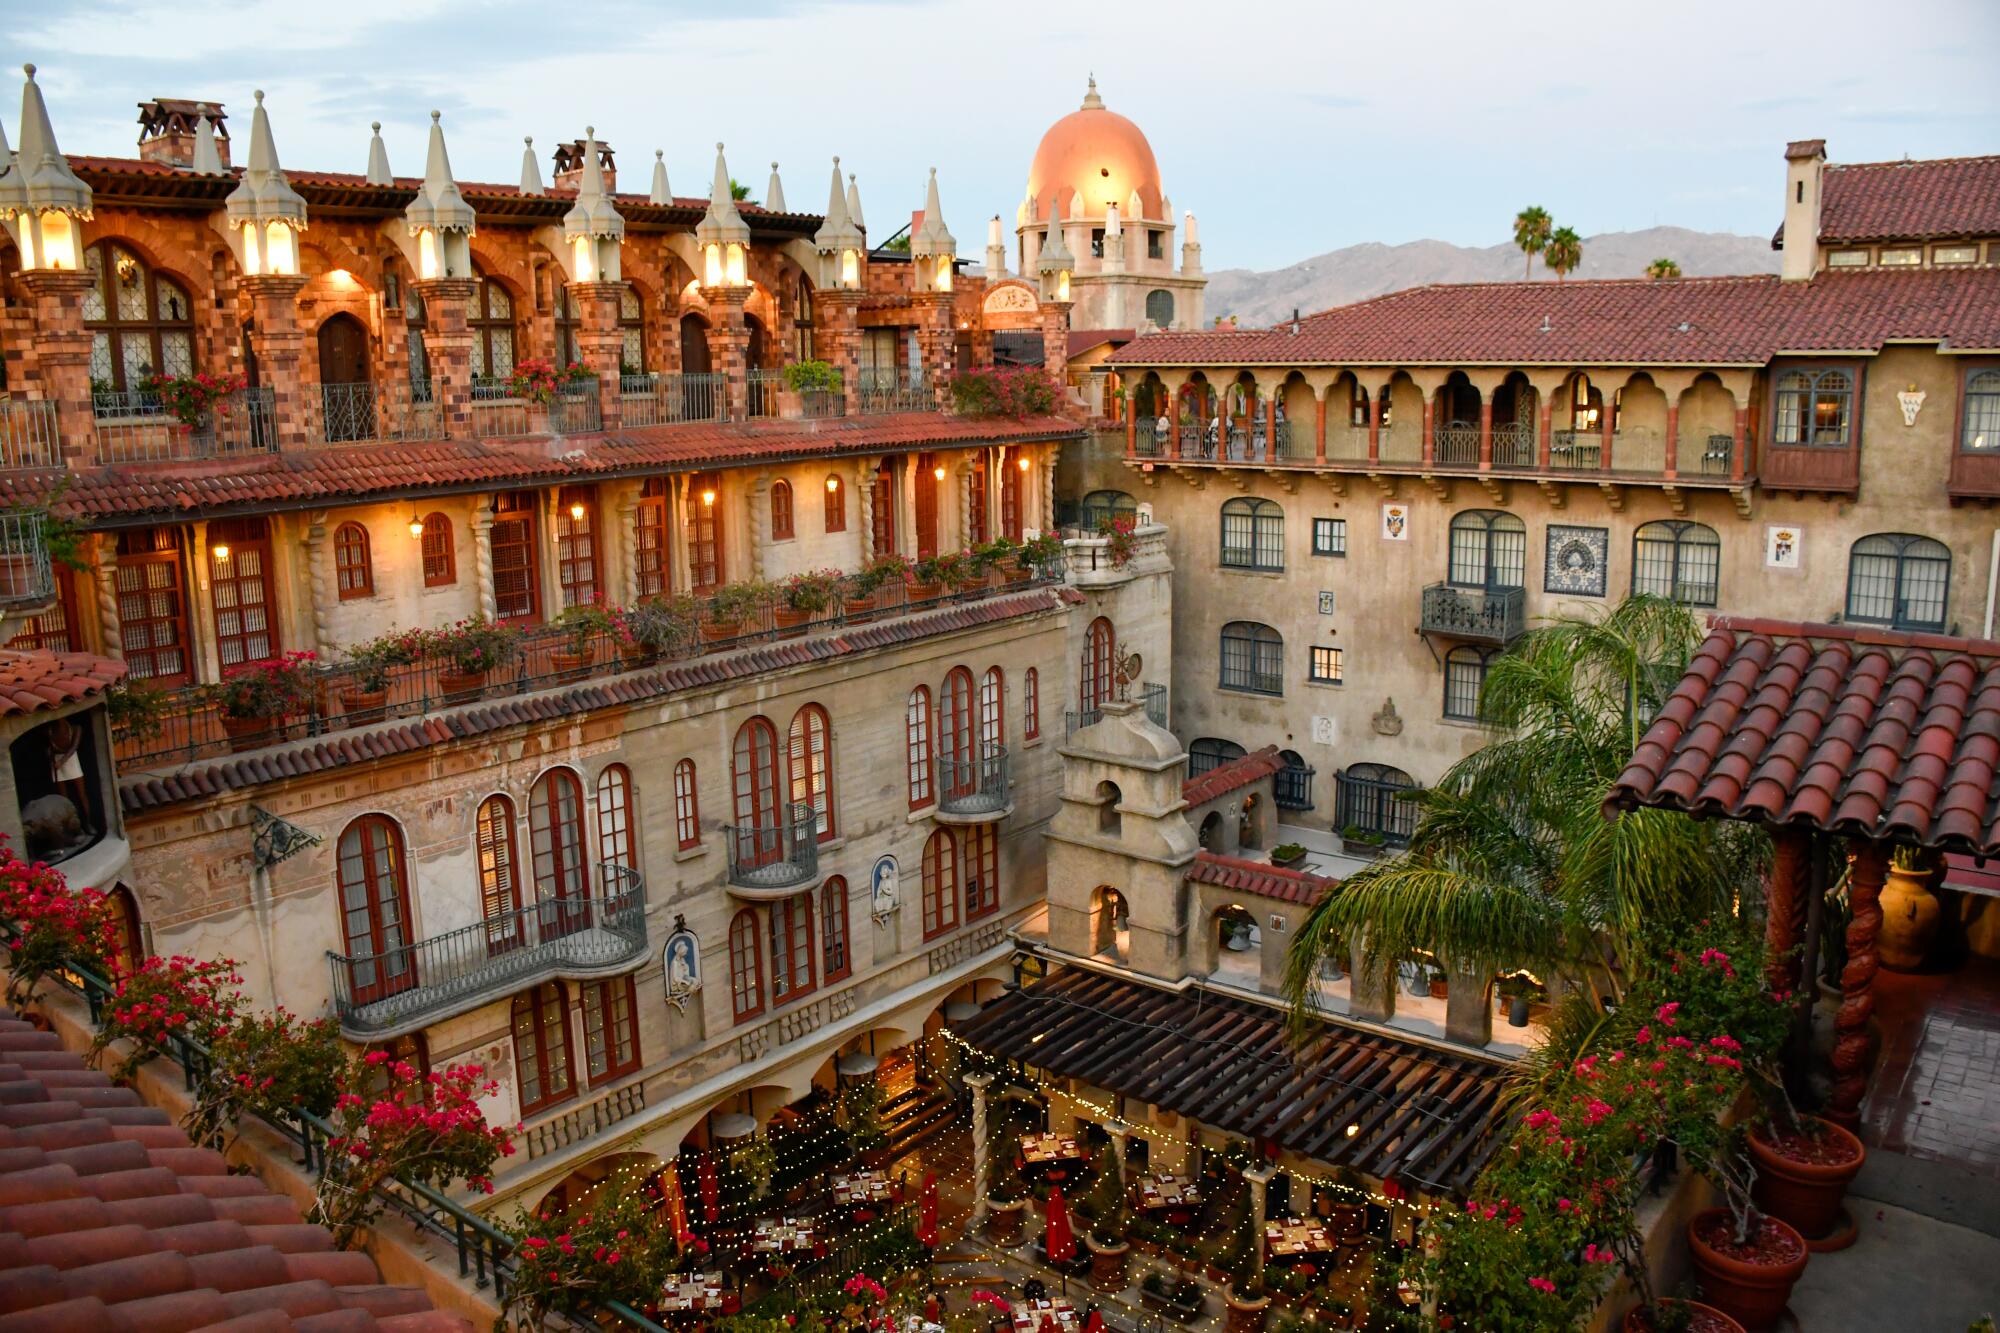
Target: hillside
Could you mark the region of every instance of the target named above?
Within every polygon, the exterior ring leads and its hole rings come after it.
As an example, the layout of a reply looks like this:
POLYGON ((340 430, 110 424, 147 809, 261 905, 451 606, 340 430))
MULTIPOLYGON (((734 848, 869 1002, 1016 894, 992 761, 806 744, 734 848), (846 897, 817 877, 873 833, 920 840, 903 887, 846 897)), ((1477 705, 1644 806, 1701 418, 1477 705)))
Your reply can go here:
MULTIPOLYGON (((1381 294, 1430 283, 1520 280, 1524 258, 1510 243, 1482 248, 1456 246, 1434 239, 1395 245, 1366 243, 1335 250, 1278 270, 1261 273, 1239 268, 1210 273, 1205 306, 1210 317, 1235 314, 1245 326, 1268 326, 1289 317, 1294 308, 1307 313, 1381 294)), ((1703 232, 1664 226, 1633 232, 1609 233, 1585 238, 1583 264, 1574 276, 1590 278, 1642 276, 1647 263, 1658 257, 1674 258, 1687 276, 1777 272, 1780 260, 1767 238, 1703 232)), ((1554 281, 1537 259, 1533 272, 1536 281, 1554 281)))

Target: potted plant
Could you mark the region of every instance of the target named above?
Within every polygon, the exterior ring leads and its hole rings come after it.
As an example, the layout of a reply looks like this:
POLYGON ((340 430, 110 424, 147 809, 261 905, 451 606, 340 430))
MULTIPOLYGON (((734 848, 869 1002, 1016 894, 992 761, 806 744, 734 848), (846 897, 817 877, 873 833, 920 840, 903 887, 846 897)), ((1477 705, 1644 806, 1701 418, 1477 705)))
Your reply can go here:
POLYGON ((908 601, 915 602, 935 600, 943 594, 947 582, 963 578, 962 557, 959 552, 941 552, 919 558, 912 567, 907 586, 908 601))
POLYGON ((779 637, 795 637, 803 633, 806 625, 813 617, 830 609, 842 589, 843 577, 838 570, 824 569, 794 573, 779 585, 777 602, 773 613, 779 637))
POLYGON ((707 617, 699 629, 703 638, 710 642, 720 642, 738 637, 747 622, 760 613, 770 600, 769 588, 760 581, 747 580, 724 585, 710 597, 707 617))
POLYGON ((1022 543, 1015 557, 1017 563, 1043 577, 1054 577, 1061 572, 1065 549, 1061 538, 1052 532, 1046 532, 1022 543))
POLYGON ((784 391, 793 400, 788 403, 781 398, 780 415, 796 417, 802 414, 822 415, 830 400, 841 395, 843 388, 841 373, 826 361, 810 360, 787 364, 782 371, 784 391))
POLYGON ((1625 1314, 1621 1326, 1624 1333, 1743 1333, 1742 1325, 1718 1309, 1696 1301, 1661 1297, 1635 1306, 1625 1314))
POLYGON ((244 377, 214 376, 201 372, 186 376, 150 375, 142 383, 142 389, 155 395, 164 409, 178 421, 183 432, 190 432, 216 412, 227 412, 227 396, 245 386, 244 377))
POLYGON ((559 368, 546 358, 528 358, 515 363, 507 381, 508 396, 527 399, 545 406, 554 403, 567 387, 591 378, 591 372, 575 361, 559 368))
POLYGON ((1136 543, 1134 535, 1137 523, 1136 518, 1128 516, 1113 516, 1099 519, 1096 534, 1107 539, 1106 550, 1113 568, 1123 568, 1128 564, 1134 553, 1136 543))
POLYGON ((683 594, 672 597, 655 596, 644 599, 635 605, 615 612, 613 630, 621 654, 630 662, 644 663, 681 652, 693 641, 700 607, 693 597, 683 594))
POLYGON ((1261 1333, 1266 1321, 1271 1301, 1264 1275, 1258 1268, 1255 1246, 1245 1248, 1229 1275, 1229 1283, 1225 1289, 1226 1319, 1226 1333, 1261 1333))
POLYGON ((1517 1028, 1526 1027, 1529 1023, 1533 1004, 1545 999, 1545 988, 1526 974, 1516 973, 1499 978, 1495 985, 1496 1005, 1506 1016, 1507 1024, 1517 1028))
POLYGON ((1434 964, 1425 969, 1428 993, 1431 998, 1442 1000, 1449 999, 1449 974, 1442 968, 1434 964))
POLYGON ((424 656, 438 663, 438 684, 445 703, 450 706, 480 697, 490 672, 512 661, 519 649, 520 631, 514 627, 498 624, 475 615, 431 633, 424 645, 424 656))
POLYGON ((421 631, 405 630, 388 633, 349 649, 346 655, 351 678, 338 690, 344 714, 351 725, 370 725, 384 718, 392 668, 414 664, 423 656, 424 637, 421 631))
POLYGON ((1385 849, 1387 840, 1386 834, 1350 823, 1342 828, 1341 833, 1343 852, 1361 859, 1374 859, 1385 849))
POLYGON ((167 706, 167 692, 144 679, 129 676, 107 688, 104 695, 108 720, 115 735, 122 739, 146 740, 158 736, 163 729, 167 706))
POLYGON ((1026 580, 1030 575, 1017 559, 1021 546, 1003 535, 974 548, 973 555, 978 571, 997 586, 1002 583, 1018 583, 1026 580))
POLYGON ((561 633, 560 646, 551 651, 551 665, 556 678, 561 681, 572 681, 582 677, 594 661, 598 637, 611 633, 618 622, 615 612, 597 601, 566 607, 557 618, 556 625, 561 633))
POLYGON ((280 657, 242 663, 226 670, 220 683, 205 688, 205 697, 216 709, 232 750, 245 750, 283 737, 285 718, 307 711, 313 698, 312 666, 317 657, 311 652, 292 652, 280 657))
POLYGON ((1307 848, 1296 842, 1279 844, 1270 851, 1270 859, 1273 865, 1284 867, 1291 867, 1303 861, 1307 854, 1307 848))
POLYGON ((901 589, 907 584, 911 574, 911 564, 906 558, 892 551, 876 555, 856 574, 850 577, 843 592, 844 612, 849 619, 865 618, 881 600, 882 590, 891 586, 901 589))
POLYGON ((1781 1125, 1775 1117, 1764 1117, 1748 1135, 1747 1146, 1757 1173, 1752 1195, 1757 1206, 1796 1229, 1814 1250, 1836 1250, 1852 1242, 1855 1227, 1844 1215, 1842 1203, 1846 1190, 1865 1162, 1867 1152, 1861 1141, 1846 1129, 1818 1117, 1787 1115, 1789 1125, 1781 1125))

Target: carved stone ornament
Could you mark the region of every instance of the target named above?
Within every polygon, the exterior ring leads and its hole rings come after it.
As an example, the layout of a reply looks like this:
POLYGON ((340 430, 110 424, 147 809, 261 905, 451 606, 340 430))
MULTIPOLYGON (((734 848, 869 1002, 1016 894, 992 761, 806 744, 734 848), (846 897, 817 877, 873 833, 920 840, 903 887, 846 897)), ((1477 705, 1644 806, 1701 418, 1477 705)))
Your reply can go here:
POLYGON ((1927 394, 1912 384, 1908 389, 1898 392, 1896 396, 1906 427, 1914 427, 1921 407, 1927 394))
POLYGON ((1387 737, 1400 735, 1404 724, 1396 709, 1392 698, 1386 698, 1382 709, 1372 716, 1371 724, 1377 734, 1387 737))

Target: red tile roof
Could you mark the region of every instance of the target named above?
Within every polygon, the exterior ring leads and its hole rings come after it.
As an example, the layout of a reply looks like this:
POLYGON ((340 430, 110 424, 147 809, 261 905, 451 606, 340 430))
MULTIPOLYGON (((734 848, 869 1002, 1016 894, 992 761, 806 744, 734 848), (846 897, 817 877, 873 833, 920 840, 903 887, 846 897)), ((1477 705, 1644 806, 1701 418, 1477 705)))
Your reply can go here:
POLYGON ((1606 810, 1646 806, 1930 846, 1987 856, 2000 854, 2000 642, 1768 620, 1716 617, 1709 635, 1611 791, 1606 810))
POLYGON ((1821 241, 1831 243, 2000 236, 2000 155, 1918 161, 1828 165, 1824 170, 1819 228, 1821 241))
POLYGON ((1250 785, 1284 768, 1284 761, 1274 744, 1220 765, 1195 778, 1188 779, 1183 785, 1183 798, 1190 807, 1199 806, 1226 794, 1250 785))
POLYGON ((1785 352, 1876 351, 1890 340, 1948 340, 1957 352, 2000 348, 2000 269, 1834 271, 1805 282, 1784 282, 1774 276, 1461 284, 1420 286, 1303 318, 1299 329, 1154 333, 1137 338, 1110 358, 1113 365, 1136 366, 1583 364, 1761 365, 1785 352))
POLYGON ((125 676, 125 663, 84 653, 21 652, 0 650, 0 716, 30 714, 74 703, 99 693, 125 676))
POLYGON ((603 709, 638 704, 678 692, 704 688, 1038 614, 1078 603, 1080 596, 1068 588, 1040 587, 848 628, 832 633, 723 653, 561 689, 528 694, 230 757, 180 766, 165 774, 128 774, 120 780, 122 808, 134 813, 425 749, 430 746, 603 709))
MULTIPOLYGON (((59 513, 83 521, 213 512, 301 503, 377 498, 455 488, 471 490, 811 457, 835 457, 973 443, 1082 438, 1077 423, 1055 416, 1013 420, 920 412, 811 421, 771 420, 648 427, 563 441, 575 453, 551 458, 546 439, 465 440, 322 447, 234 458, 77 469, 56 505, 59 513)), ((0 473, 0 503, 38 503, 48 500, 63 472, 0 473)))
POLYGON ((1204 850, 1198 853, 1196 861, 1186 874, 1186 879, 1231 890, 1306 906, 1313 906, 1338 883, 1336 879, 1240 858, 1224 856, 1204 850))
POLYGON ((1067 336, 1067 356, 1072 359, 1091 349, 1106 343, 1122 344, 1130 342, 1136 334, 1133 328, 1115 328, 1111 329, 1071 329, 1067 336))
POLYGON ((438 1312, 421 1288, 386 1286, 366 1254, 336 1250, 326 1229, 303 1224, 295 1206, 253 1176, 231 1174, 221 1154, 195 1147, 169 1117, 61 1047, 57 1038, 0 1009, 0 1329, 145 1333, 226 1325, 261 1330, 326 1328, 361 1333, 469 1333, 471 1325, 459 1315, 438 1312))

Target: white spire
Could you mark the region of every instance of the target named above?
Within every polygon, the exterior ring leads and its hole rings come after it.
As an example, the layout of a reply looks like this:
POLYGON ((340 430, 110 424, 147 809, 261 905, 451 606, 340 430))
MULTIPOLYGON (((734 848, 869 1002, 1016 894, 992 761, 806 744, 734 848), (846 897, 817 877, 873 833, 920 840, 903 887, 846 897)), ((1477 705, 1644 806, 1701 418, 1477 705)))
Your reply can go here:
POLYGON ((1104 109, 1104 104, 1098 93, 1093 73, 1089 78, 1087 92, 1080 109, 1104 109))
POLYGON ((1059 198, 1052 200, 1046 236, 1041 247, 1038 263, 1038 271, 1044 273, 1074 269, 1074 260, 1064 241, 1061 209, 1059 198))
POLYGON ((583 163, 578 193, 574 205, 564 217, 564 238, 573 241, 581 237, 619 240, 624 236, 625 224, 605 190, 594 127, 587 127, 582 150, 583 163))
POLYGON ((1126 216, 1132 220, 1137 221, 1144 217, 1142 201, 1136 187, 1130 193, 1126 206, 1126 216))
POLYGON ((391 185, 394 181, 387 154, 386 146, 380 134, 381 121, 371 122, 371 136, 366 174, 366 182, 372 185, 391 185))
POLYGON ((697 243, 705 246, 712 244, 748 246, 751 232, 736 208, 722 143, 718 142, 708 208, 696 230, 697 243))
POLYGON ((824 254, 832 254, 845 250, 859 250, 865 243, 860 230, 854 226, 848 212, 845 194, 842 188, 839 156, 834 156, 828 205, 824 221, 814 238, 815 249, 824 254))
POLYGON ((232 224, 283 222, 298 230, 306 228, 306 203, 290 186, 280 167, 262 90, 257 90, 247 165, 238 186, 224 201, 232 224))
POLYGON ((23 67, 26 76, 21 113, 19 151, 11 156, 4 175, 0 175, 0 218, 27 213, 61 212, 85 219, 92 217, 93 198, 91 188, 74 175, 57 144, 38 84, 34 83, 35 66, 28 64, 23 67))
POLYGON ((773 160, 763 206, 766 210, 779 213, 787 211, 782 185, 779 174, 779 163, 773 160))
POLYGON ((1195 215, 1190 211, 1184 215, 1183 241, 1185 245, 1198 246, 1199 242, 1198 224, 1195 215))
POLYGON ((854 226, 865 234, 866 226, 857 181, 854 173, 848 175, 848 185, 846 200, 848 217, 854 226))
POLYGON ((217 175, 224 174, 226 169, 221 162, 211 120, 205 112, 197 119, 191 165, 191 170, 196 173, 217 175))
POLYGON ((910 254, 914 257, 932 257, 956 254, 956 240, 947 229, 942 217, 936 169, 932 166, 929 175, 923 222, 911 238, 910 254))
POLYGON ((521 194, 537 196, 544 194, 544 188, 537 160, 532 147, 533 141, 531 136, 525 136, 520 188, 521 194))
POLYGON ((1004 245, 1003 230, 1000 217, 996 214, 989 220, 987 244, 989 248, 1004 245))
POLYGON ((656 149, 656 160, 653 170, 649 202, 658 205, 671 205, 673 201, 663 157, 663 150, 656 149))
POLYGON ((462 196, 452 174, 438 110, 432 110, 424 180, 415 197, 406 208, 406 222, 413 235, 427 228, 440 233, 455 232, 470 236, 476 231, 474 211, 462 196))
POLYGON ((1107 240, 1113 237, 1122 236, 1122 227, 1120 216, 1119 207, 1116 202, 1111 202, 1106 205, 1105 235, 1107 240))

